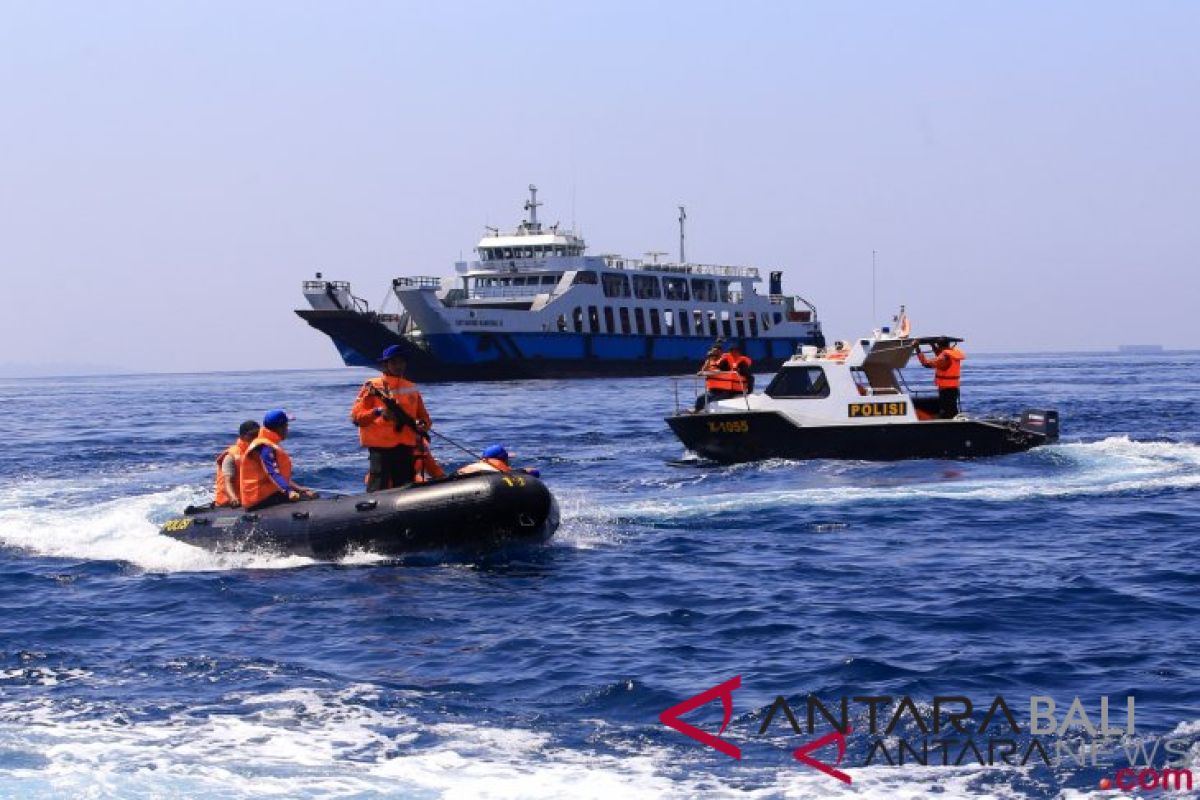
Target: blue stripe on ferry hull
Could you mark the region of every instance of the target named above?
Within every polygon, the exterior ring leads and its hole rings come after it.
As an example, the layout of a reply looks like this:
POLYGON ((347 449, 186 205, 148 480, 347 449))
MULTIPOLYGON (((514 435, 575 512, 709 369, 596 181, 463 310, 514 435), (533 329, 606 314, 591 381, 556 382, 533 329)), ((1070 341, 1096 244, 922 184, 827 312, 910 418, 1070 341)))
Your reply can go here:
MULTIPOLYGON (((408 376, 418 381, 659 375, 695 372, 715 338, 710 336, 663 336, 545 332, 508 333, 498 332, 470 332, 403 338, 376 321, 357 312, 300 310, 296 313, 332 339, 344 362, 350 366, 375 366, 378 355, 387 345, 401 345, 408 358, 408 376)), ((802 344, 824 345, 820 334, 809 338, 749 338, 729 340, 742 342, 757 371, 773 371, 802 344)))

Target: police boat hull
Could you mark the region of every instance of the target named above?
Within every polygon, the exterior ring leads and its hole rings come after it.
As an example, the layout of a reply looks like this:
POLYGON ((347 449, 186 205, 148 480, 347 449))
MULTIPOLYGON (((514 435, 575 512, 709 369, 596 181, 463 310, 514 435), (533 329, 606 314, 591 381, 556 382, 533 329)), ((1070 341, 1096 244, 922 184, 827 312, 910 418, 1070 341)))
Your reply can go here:
POLYGON ((548 488, 539 479, 520 473, 488 473, 452 478, 380 492, 288 503, 251 512, 240 509, 187 509, 182 516, 167 521, 160 532, 185 543, 213 551, 267 551, 326 560, 337 559, 355 550, 392 556, 431 551, 478 552, 512 544, 535 544, 549 540, 559 525, 558 507, 548 488))
POLYGON ((704 458, 721 463, 747 462, 771 458, 810 459, 893 460, 928 458, 967 458, 997 456, 1025 451, 1058 440, 1058 415, 1052 411, 1028 411, 1019 419, 957 419, 894 423, 800 426, 777 411, 722 412, 718 414, 682 414, 666 418, 668 425, 686 447, 704 458))

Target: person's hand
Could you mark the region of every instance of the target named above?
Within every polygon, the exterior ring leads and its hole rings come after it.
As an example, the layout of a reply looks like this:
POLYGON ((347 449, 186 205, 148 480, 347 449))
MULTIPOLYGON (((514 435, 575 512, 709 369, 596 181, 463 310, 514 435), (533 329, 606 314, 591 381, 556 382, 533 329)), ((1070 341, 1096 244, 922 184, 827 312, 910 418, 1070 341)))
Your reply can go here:
POLYGON ((240 508, 241 504, 239 500, 235 499, 229 503, 229 508, 240 508))
POLYGON ((527 474, 533 477, 540 478, 541 474, 539 469, 535 468, 524 468, 523 471, 527 474))
POLYGON ((301 494, 304 499, 317 499, 319 494, 315 491, 307 489, 303 489, 305 490, 301 490, 301 494))
POLYGON ((297 501, 301 499, 301 493, 295 490, 288 491, 288 499, 293 502, 297 501))
POLYGON ((395 422, 395 417, 393 413, 385 407, 380 410, 380 417, 385 420, 389 422, 395 422))

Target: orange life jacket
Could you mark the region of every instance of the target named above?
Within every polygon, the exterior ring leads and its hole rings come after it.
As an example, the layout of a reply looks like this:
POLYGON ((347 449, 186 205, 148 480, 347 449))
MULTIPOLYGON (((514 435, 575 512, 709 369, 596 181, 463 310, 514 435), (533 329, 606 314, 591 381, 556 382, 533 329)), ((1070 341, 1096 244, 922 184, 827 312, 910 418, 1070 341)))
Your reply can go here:
POLYGON ((262 462, 260 448, 268 447, 274 450, 279 473, 291 485, 292 463, 290 457, 279 444, 281 438, 277 433, 266 428, 262 428, 258 436, 247 448, 241 463, 239 487, 243 508, 249 508, 282 491, 271 478, 262 462))
POLYGON ((422 441, 417 447, 414 453, 414 479, 416 483, 422 483, 429 479, 437 479, 445 477, 445 472, 436 460, 426 444, 422 441))
MULTIPOLYGON (((719 371, 719 365, 722 355, 720 354, 706 359, 702 366, 700 372, 705 373, 710 372, 715 373, 719 371)), ((710 391, 719 388, 716 384, 720 381, 717 375, 707 375, 705 381, 705 388, 710 391)))
POLYGON ((376 409, 386 409, 386 403, 371 390, 376 390, 395 401, 411 419, 429 425, 430 419, 419 391, 413 383, 395 376, 383 375, 365 382, 351 409, 351 420, 359 429, 360 444, 364 447, 387 448, 403 445, 414 447, 423 439, 412 425, 388 420, 376 413, 376 409))
POLYGON ((724 391, 743 393, 747 388, 746 378, 737 370, 744 365, 748 371, 753 361, 745 355, 734 356, 731 352, 722 356, 718 365, 719 373, 710 379, 709 388, 724 391))
POLYGON ((961 364, 966 355, 961 351, 953 346, 942 350, 934 360, 933 364, 935 368, 935 383, 938 388, 960 388, 961 364))
POLYGON ((232 499, 227 492, 223 472, 223 464, 227 458, 233 458, 235 463, 235 485, 238 485, 240 481, 239 477, 241 461, 250 443, 239 438, 235 443, 224 450, 216 458, 215 506, 223 507, 232 505, 232 499))

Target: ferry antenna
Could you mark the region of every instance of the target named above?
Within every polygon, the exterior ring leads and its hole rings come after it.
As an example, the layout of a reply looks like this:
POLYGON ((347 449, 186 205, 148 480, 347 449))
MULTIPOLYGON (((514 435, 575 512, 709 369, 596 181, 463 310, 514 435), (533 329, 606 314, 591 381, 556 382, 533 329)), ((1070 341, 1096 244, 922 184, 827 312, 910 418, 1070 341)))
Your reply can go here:
POLYGON ((685 254, 685 225, 686 215, 685 206, 679 204, 679 218, 678 218, 680 230, 679 245, 679 260, 681 264, 686 263, 685 254))

